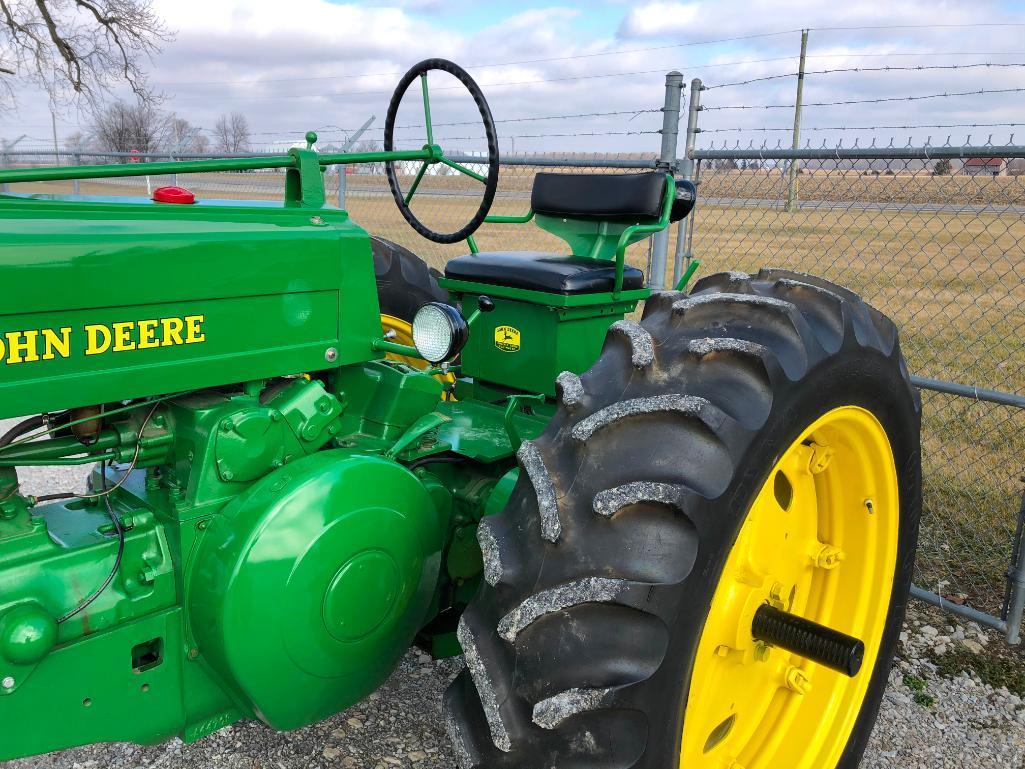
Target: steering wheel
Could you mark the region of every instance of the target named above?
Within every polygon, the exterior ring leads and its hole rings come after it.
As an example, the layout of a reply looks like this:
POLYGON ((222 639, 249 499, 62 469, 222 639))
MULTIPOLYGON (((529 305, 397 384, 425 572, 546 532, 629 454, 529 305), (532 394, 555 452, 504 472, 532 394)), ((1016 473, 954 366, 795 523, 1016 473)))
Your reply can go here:
POLYGON ((448 244, 463 241, 480 227, 491 208, 496 193, 499 171, 499 153, 496 127, 489 107, 481 89, 465 70, 452 62, 444 59, 432 58, 416 64, 400 80, 389 104, 384 131, 384 151, 393 152, 395 121, 400 104, 411 83, 419 76, 423 95, 427 144, 422 148, 430 154, 422 163, 407 193, 403 195, 399 188, 394 161, 386 161, 386 171, 390 189, 400 212, 415 231, 424 237, 438 243, 448 244), (454 76, 466 87, 478 108, 485 130, 488 147, 488 174, 484 176, 444 156, 442 149, 434 141, 428 90, 427 75, 430 70, 439 70, 454 76), (411 211, 410 203, 428 168, 438 162, 483 183, 484 189, 480 205, 473 217, 464 227, 452 233, 439 233, 425 226, 411 211))

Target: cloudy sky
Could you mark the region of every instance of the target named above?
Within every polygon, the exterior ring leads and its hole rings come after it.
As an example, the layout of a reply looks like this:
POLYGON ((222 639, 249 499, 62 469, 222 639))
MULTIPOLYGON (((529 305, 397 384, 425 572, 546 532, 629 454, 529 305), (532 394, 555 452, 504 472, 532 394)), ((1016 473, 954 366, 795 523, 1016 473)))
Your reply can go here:
MULTIPOLYGON (((304 0, 155 0, 155 6, 176 36, 150 66, 151 81, 165 96, 164 107, 200 126, 211 128, 221 112, 240 111, 248 116, 256 145, 295 140, 311 127, 332 141, 376 115, 374 136, 379 138, 390 93, 401 72, 422 58, 441 56, 465 65, 483 87, 498 121, 502 151, 657 151, 661 115, 648 111, 662 106, 664 73, 674 68, 711 86, 795 72, 802 27, 810 27, 808 70, 927 66, 926 70, 809 74, 804 95, 807 103, 875 99, 981 90, 1025 89, 1025 66, 980 66, 1025 64, 1025 0, 845 0, 671 0, 633 3, 616 0, 556 4, 535 0, 511 3, 458 0, 398 0, 390 5, 304 0), (564 114, 581 117, 536 120, 564 114), (957 64, 964 69, 935 69, 957 64)), ((806 108, 804 136, 816 143, 888 141, 965 139, 1004 141, 1013 133, 1025 144, 1025 91, 970 96, 806 108), (1019 122, 1018 126, 813 131, 817 128, 1019 122)), ((787 131, 755 131, 791 126, 791 108, 762 109, 760 105, 793 104, 796 78, 783 77, 704 91, 701 144, 790 140, 787 131)), ((49 104, 37 93, 22 91, 16 111, 2 116, 0 136, 10 139, 27 133, 23 146, 51 143, 49 104)), ((433 84, 436 122, 467 122, 473 113, 460 91, 440 77, 433 84)), ((480 143, 473 127, 451 126, 437 131, 447 148, 470 150, 480 143)), ((87 128, 89 117, 64 107, 57 112, 60 139, 87 128)), ((399 133, 408 146, 423 142, 418 128, 399 133)), ((415 119, 418 107, 411 98, 402 112, 415 119)))

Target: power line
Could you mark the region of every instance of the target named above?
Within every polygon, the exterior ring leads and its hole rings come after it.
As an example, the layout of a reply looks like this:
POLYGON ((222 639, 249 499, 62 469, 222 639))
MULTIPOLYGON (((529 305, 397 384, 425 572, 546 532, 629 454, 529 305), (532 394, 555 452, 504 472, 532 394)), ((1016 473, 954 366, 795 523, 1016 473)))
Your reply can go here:
MULTIPOLYGON (((1002 68, 1025 67, 1025 63, 1013 62, 980 62, 975 63, 940 65, 919 65, 872 67, 852 67, 827 69, 807 71, 804 75, 822 75, 844 73, 864 73, 910 71, 955 70, 985 68, 1002 68)), ((706 86, 705 90, 744 85, 798 76, 798 72, 792 72, 765 76, 738 81, 706 86)))
MULTIPOLYGON (((829 102, 805 102, 804 107, 841 106, 893 102, 916 101, 938 98, 1015 93, 1025 92, 1025 88, 991 89, 983 89, 959 92, 949 92, 933 94, 877 98, 873 99, 845 100, 829 102)), ((742 105, 704 106, 703 110, 711 111, 730 110, 779 109, 794 109, 794 104, 770 104, 768 105, 742 105)))
POLYGON ((1025 22, 1020 23, 1014 22, 976 22, 974 23, 949 23, 915 24, 872 25, 862 26, 845 26, 811 27, 810 31, 854 31, 877 30, 920 29, 961 28, 988 27, 1025 27, 1025 22))

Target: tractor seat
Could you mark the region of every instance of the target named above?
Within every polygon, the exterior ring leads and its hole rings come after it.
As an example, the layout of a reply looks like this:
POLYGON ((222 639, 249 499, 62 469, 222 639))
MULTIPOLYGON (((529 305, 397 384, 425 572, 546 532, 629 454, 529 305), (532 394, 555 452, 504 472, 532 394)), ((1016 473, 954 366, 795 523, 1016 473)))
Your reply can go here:
MULTIPOLYGON (((570 294, 610 292, 614 289, 615 263, 574 256, 564 256, 542 252, 482 252, 477 254, 452 258, 445 267, 445 277, 452 279, 526 289, 550 293, 570 294)), ((626 265, 624 270, 623 287, 626 290, 643 288, 644 275, 641 270, 626 265)))
MULTIPOLYGON (((536 173, 531 196, 531 207, 536 215, 549 218, 626 223, 650 223, 660 219, 667 176, 661 172, 630 174, 570 174, 536 173)), ((541 252, 518 252, 504 251, 480 253, 453 258, 446 264, 445 275, 450 279, 520 288, 551 293, 570 294, 611 292, 615 287, 615 262, 574 255, 565 256, 541 252)), ((641 289, 644 284, 644 276, 641 270, 626 265, 623 278, 623 290, 641 289)))

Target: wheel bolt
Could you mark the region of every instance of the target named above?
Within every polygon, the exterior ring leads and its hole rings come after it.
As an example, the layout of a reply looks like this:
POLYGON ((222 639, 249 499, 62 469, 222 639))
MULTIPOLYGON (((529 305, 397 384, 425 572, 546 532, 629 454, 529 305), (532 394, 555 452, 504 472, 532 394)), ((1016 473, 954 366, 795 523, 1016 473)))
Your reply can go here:
POLYGON ((785 676, 786 684, 789 689, 801 695, 807 695, 811 690, 811 683, 806 674, 802 669, 795 666, 790 666, 787 670, 785 676))
POLYGON ((818 474, 824 471, 828 467, 832 460, 835 452, 832 448, 813 443, 812 446, 812 454, 809 463, 809 471, 813 474, 818 474))
POLYGON ((770 656, 770 647, 766 644, 762 642, 756 642, 754 649, 754 659, 759 662, 767 662, 770 656))
POLYGON ((823 545, 814 559, 817 567, 829 570, 834 568, 847 558, 845 552, 837 547, 830 545, 823 545))

